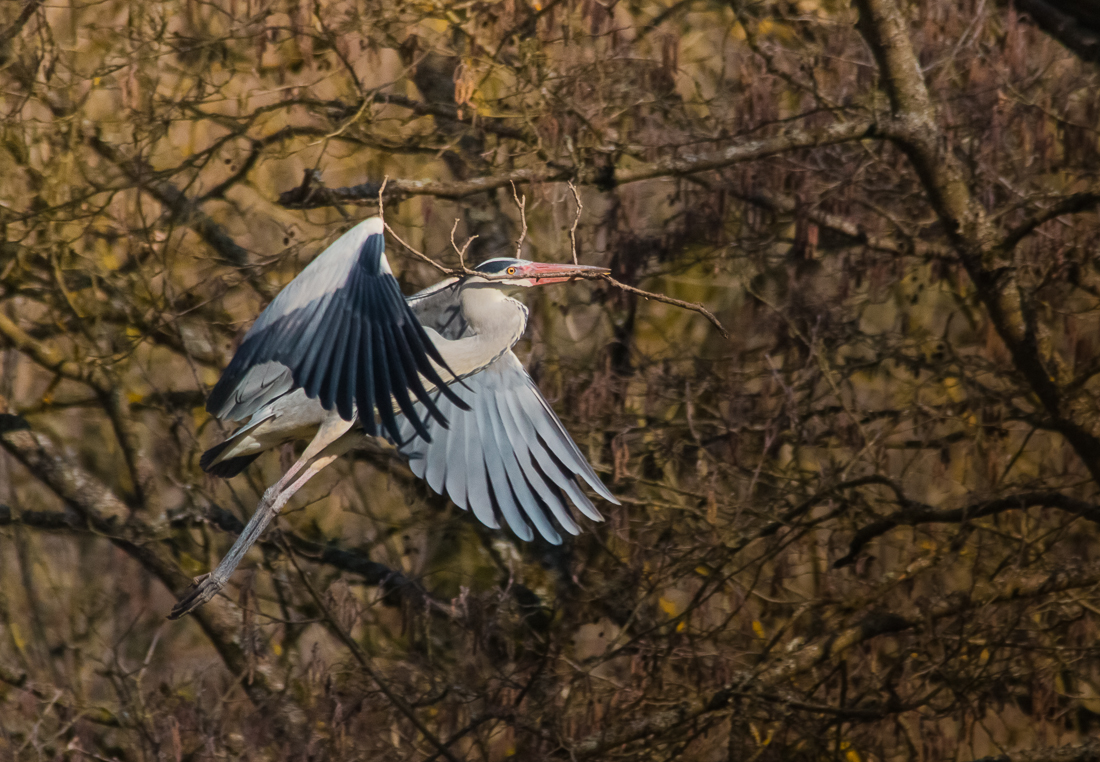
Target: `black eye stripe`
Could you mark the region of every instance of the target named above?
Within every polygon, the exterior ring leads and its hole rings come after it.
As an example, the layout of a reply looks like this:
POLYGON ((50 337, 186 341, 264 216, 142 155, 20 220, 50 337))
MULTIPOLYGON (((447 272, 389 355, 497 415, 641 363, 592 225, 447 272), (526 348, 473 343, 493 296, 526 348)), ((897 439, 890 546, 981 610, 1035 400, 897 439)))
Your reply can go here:
POLYGON ((501 258, 503 259, 489 260, 482 263, 475 268, 477 271, 486 274, 495 274, 504 273, 512 269, 514 270, 516 260, 508 258, 501 258))

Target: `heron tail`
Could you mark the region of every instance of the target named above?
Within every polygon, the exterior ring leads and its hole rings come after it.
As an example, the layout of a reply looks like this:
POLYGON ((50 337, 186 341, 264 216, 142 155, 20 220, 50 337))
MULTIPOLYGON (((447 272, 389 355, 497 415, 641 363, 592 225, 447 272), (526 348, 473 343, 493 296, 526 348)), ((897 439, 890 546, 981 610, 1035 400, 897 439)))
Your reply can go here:
POLYGON ((232 440, 228 440, 213 447, 204 452, 200 459, 200 467, 204 471, 220 478, 230 478, 239 474, 253 462, 261 453, 235 457, 217 461, 222 452, 227 448, 232 440))

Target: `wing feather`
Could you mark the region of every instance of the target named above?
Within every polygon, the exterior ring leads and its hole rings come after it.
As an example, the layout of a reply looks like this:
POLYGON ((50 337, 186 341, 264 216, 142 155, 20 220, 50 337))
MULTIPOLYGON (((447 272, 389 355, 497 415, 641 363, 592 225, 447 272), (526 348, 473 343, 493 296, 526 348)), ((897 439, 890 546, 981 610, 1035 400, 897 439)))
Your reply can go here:
MULTIPOLYGON (((392 359, 388 353, 387 330, 388 326, 380 323, 375 325, 375 329, 373 333, 374 373, 374 384, 376 392, 376 398, 391 398, 390 373, 390 366, 392 359)), ((391 431, 397 428, 396 419, 391 406, 377 406, 377 413, 386 431, 391 431)), ((414 415, 408 416, 415 429, 420 420, 414 410, 414 415)))
POLYGON ((532 530, 522 517, 521 512, 515 501, 512 488, 506 472, 507 461, 501 452, 497 442, 508 442, 493 424, 492 417, 495 406, 491 404, 474 404, 474 408, 483 451, 482 463, 502 514, 514 533, 522 539, 529 541, 533 538, 532 530))
POLYGON ((534 414, 530 416, 538 431, 552 453, 562 461, 563 465, 586 481, 593 490, 610 502, 618 503, 592 469, 562 425, 556 414, 543 397, 539 394, 538 401, 542 406, 543 415, 534 414))
POLYGON ((356 402, 356 393, 359 369, 362 361, 360 357, 361 345, 360 341, 362 329, 362 322, 359 315, 349 315, 344 364, 342 370, 338 376, 338 382, 333 389, 333 394, 340 416, 346 420, 350 419, 354 413, 353 403, 356 402))
MULTIPOLYGON (((428 435, 421 416, 436 418, 445 428, 447 421, 420 379, 421 375, 442 394, 451 409, 466 410, 467 406, 446 384, 431 361, 449 373, 450 369, 405 301, 385 259, 381 221, 374 217, 351 229, 309 264, 268 306, 255 321, 208 399, 207 409, 220 419, 243 420, 274 398, 271 391, 248 383, 253 367, 267 363, 280 363, 290 373, 294 386, 303 388, 309 397, 319 399, 326 410, 336 409, 344 420, 352 420, 357 410, 378 410, 382 425, 392 438, 397 438, 399 429, 393 410, 394 402, 419 436, 428 435)), ((374 415, 363 412, 362 425, 369 435, 378 434, 374 415)))
MULTIPOLYGON (((447 442, 443 442, 441 447, 433 448, 425 453, 423 457, 418 459, 423 465, 422 471, 418 476, 425 479, 433 490, 440 494, 444 494, 444 488, 447 471, 447 442)), ((433 436, 437 435, 437 422, 433 419, 431 423, 433 436)))
MULTIPOLYGON (((439 444, 446 450, 446 475, 445 479, 446 493, 463 510, 467 510, 467 488, 465 454, 466 428, 469 422, 469 416, 464 415, 458 420, 452 421, 452 425, 448 432, 448 436, 439 444)), ((415 441, 411 441, 409 446, 415 447, 415 441)), ((429 459, 431 450, 427 450, 429 459)), ((422 452, 427 448, 419 448, 422 452)))
POLYGON ((564 529, 571 534, 578 534, 580 530, 573 520, 563 497, 562 491, 556 487, 556 480, 574 484, 574 478, 558 470, 547 471, 541 464, 540 459, 549 459, 539 441, 534 428, 522 413, 523 407, 518 404, 513 390, 509 390, 501 395, 500 404, 516 426, 517 438, 512 440, 517 456, 517 461, 523 466, 522 472, 527 482, 536 494, 542 506, 550 511, 564 529))
MULTIPOLYGON (((550 444, 557 443, 560 447, 562 440, 557 437, 547 437, 546 433, 555 426, 562 426, 556 415, 551 421, 535 412, 526 412, 527 408, 533 406, 533 400, 522 399, 513 388, 505 398, 513 419, 524 428, 522 436, 531 458, 531 467, 547 479, 547 485, 556 485, 568 495, 587 517, 595 521, 603 521, 603 518, 576 484, 576 476, 584 476, 579 464, 588 464, 567 433, 562 435, 569 446, 565 451, 574 450, 565 465, 550 448, 550 444)), ((552 499, 543 493, 542 497, 553 509, 559 505, 561 499, 552 499)), ((605 497, 606 489, 597 477, 596 481, 601 487, 601 496, 618 505, 614 496, 605 497)), ((540 485, 539 479, 532 479, 533 484, 540 485)), ((554 490, 554 495, 559 495, 561 490, 554 490)), ((543 406, 544 413, 550 406, 543 406)))
POLYGON ((507 411, 502 409, 499 398, 490 408, 495 429, 495 441, 502 443, 499 449, 501 453, 508 478, 517 501, 527 517, 535 526, 541 536, 556 544, 560 543, 561 537, 548 519, 545 510, 533 510, 532 506, 539 506, 542 502, 533 490, 532 486, 520 465, 521 450, 517 450, 514 440, 508 431, 507 411))
POLYGON ((473 408, 469 413, 458 409, 441 397, 435 402, 451 423, 449 430, 437 429, 435 421, 430 421, 432 440, 412 439, 412 423, 401 417, 402 434, 406 439, 399 449, 409 457, 413 472, 438 493, 448 495, 458 507, 471 511, 482 523, 495 528, 498 524, 495 507, 516 534, 525 539, 532 537, 531 524, 548 542, 561 543, 561 536, 550 519, 567 532, 577 534, 580 530, 566 501, 567 497, 582 513, 598 521, 603 519, 581 487, 579 479, 587 483, 586 471, 599 483, 598 493, 615 500, 602 485, 514 354, 508 351, 486 369, 465 379, 466 387, 453 390, 473 408))
POLYGON ((484 465, 484 452, 482 438, 477 425, 476 414, 466 416, 465 435, 465 453, 467 496, 468 507, 483 524, 494 529, 500 527, 490 499, 488 480, 484 465))

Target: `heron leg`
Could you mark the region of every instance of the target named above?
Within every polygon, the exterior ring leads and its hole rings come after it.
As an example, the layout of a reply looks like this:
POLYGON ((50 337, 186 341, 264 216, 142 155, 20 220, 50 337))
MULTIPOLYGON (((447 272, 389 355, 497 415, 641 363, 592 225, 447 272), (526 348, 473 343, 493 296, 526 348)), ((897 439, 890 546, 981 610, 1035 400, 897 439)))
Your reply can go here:
POLYGON ((336 412, 332 410, 322 422, 316 434, 304 451, 302 455, 275 484, 268 488, 265 492, 257 512, 266 504, 271 504, 293 479, 300 470, 352 428, 354 421, 344 421, 336 412))
POLYGON ((235 543, 213 572, 196 578, 195 584, 170 612, 168 619, 178 619, 207 602, 224 586, 244 556, 291 497, 313 477, 350 448, 354 438, 348 438, 345 445, 328 449, 350 430, 353 422, 347 422, 334 415, 325 421, 300 458, 275 485, 266 490, 256 510, 235 543))

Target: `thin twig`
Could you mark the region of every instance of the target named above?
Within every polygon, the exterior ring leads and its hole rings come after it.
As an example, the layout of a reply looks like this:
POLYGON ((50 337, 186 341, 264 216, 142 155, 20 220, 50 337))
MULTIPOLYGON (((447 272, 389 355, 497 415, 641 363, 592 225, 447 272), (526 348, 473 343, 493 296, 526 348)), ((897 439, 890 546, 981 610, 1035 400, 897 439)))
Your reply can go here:
POLYGON ((596 280, 602 280, 619 289, 641 296, 645 299, 665 303, 699 313, 708 319, 722 335, 726 340, 731 338, 729 333, 713 313, 700 304, 688 302, 663 295, 645 291, 623 283, 605 274, 595 274, 591 276, 577 276, 583 279, 596 280))
POLYGON ((522 259, 521 251, 528 231, 528 227, 525 214, 526 196, 520 197, 516 189, 515 183, 512 183, 513 196, 519 209, 522 226, 522 230, 516 245, 516 259, 522 259))
POLYGON ((383 221, 384 228, 409 252, 419 259, 435 268, 445 275, 450 276, 457 276, 465 274, 462 270, 446 267, 425 254, 416 249, 399 236, 393 228, 383 221))
POLYGON ((440 754, 451 762, 460 762, 453 752, 422 722, 413 709, 403 698, 396 694, 369 661, 358 643, 347 632, 332 613, 303 570, 298 564, 293 549, 283 540, 283 549, 316 604, 333 630, 349 649, 356 660, 367 674, 373 679, 383 693, 400 712, 406 716, 423 736, 437 749, 440 754))
POLYGON ((572 192, 575 201, 577 205, 577 212, 570 231, 571 248, 573 263, 578 265, 578 257, 576 241, 576 231, 580 221, 583 207, 577 188, 572 181, 568 181, 568 186, 572 192))
POLYGON ((327 134, 322 138, 309 145, 313 146, 333 138, 338 137, 344 133, 346 129, 359 120, 368 108, 374 102, 373 98, 362 97, 360 105, 358 109, 354 115, 346 120, 335 130, 327 134))
MULTIPOLYGON (((652 292, 645 291, 618 281, 605 273, 593 272, 572 276, 577 280, 600 280, 624 291, 638 295, 648 300, 661 302, 699 313, 711 322, 724 338, 730 339, 730 335, 718 318, 701 304, 688 302, 652 292)), ((451 243, 460 260, 460 268, 449 268, 416 249, 403 240, 383 219, 384 228, 407 250, 419 259, 429 264, 443 274, 452 277, 461 277, 465 275, 476 275, 487 280, 504 280, 510 277, 506 274, 493 275, 480 273, 467 267, 464 260, 466 251, 470 245, 478 236, 471 236, 460 249, 455 239, 455 234, 459 220, 457 218, 451 230, 451 243)), ((578 207, 578 213, 571 234, 573 241, 573 261, 577 265, 577 257, 575 245, 575 230, 583 207, 574 186, 570 182, 578 207)), ((382 217, 381 192, 387 183, 388 177, 384 179, 379 192, 379 216, 382 217)), ((525 202, 517 200, 523 212, 525 202)), ((524 233, 526 233, 526 223, 524 223, 524 233)))
POLYGON ((416 249, 400 237, 393 228, 387 224, 384 217, 383 194, 389 179, 387 174, 378 190, 378 215, 382 222, 384 229, 388 231, 402 246, 416 257, 434 267, 445 275, 455 275, 453 270, 442 265, 430 257, 416 249))
POLYGON ((450 239, 453 247, 458 256, 460 264, 460 274, 474 274, 474 271, 468 268, 465 263, 465 254, 472 242, 479 237, 476 234, 468 239, 460 250, 455 239, 455 233, 460 220, 456 218, 450 233, 450 239))

